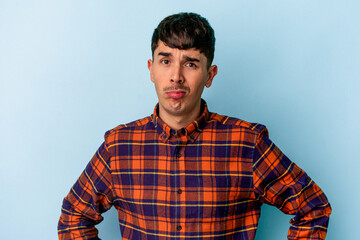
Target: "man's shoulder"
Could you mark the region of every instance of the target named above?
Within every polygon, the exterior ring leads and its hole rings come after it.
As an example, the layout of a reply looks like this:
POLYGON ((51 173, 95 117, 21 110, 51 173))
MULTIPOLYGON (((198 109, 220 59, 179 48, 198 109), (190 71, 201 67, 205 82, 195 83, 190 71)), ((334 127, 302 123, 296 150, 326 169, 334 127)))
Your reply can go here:
POLYGON ((215 122, 220 125, 227 128, 230 127, 233 129, 239 129, 252 132, 257 133, 267 132, 266 126, 259 123, 255 123, 246 121, 239 118, 223 115, 222 115, 215 113, 211 113, 210 122, 215 122))
POLYGON ((121 134, 134 132, 138 130, 140 131, 146 129, 149 125, 149 124, 153 125, 152 122, 152 116, 148 116, 141 119, 136 120, 125 124, 121 124, 114 128, 109 130, 105 133, 105 139, 109 138, 113 138, 114 136, 121 135, 121 134))

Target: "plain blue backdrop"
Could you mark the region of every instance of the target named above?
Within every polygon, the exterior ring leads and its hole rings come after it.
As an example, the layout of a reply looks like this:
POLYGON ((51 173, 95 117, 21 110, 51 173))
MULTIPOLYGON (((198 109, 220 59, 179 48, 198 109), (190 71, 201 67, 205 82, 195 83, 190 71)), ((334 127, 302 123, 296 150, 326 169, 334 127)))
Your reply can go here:
MULTIPOLYGON (((63 199, 103 140, 103 132, 116 126, 151 114, 157 101, 153 85, 150 80, 146 62, 151 57, 150 40, 154 28, 165 16, 182 11, 198 12, 209 20, 215 30, 217 40, 214 63, 218 65, 219 71, 211 88, 205 89, 204 96, 211 111, 265 124, 269 129, 271 139, 295 162, 306 171, 325 192, 333 207, 327 240, 360 239, 357 221, 359 213, 359 122, 360 32, 359 1, 292 0, 182 1, 140 1, 50 0, 36 1, 0 0, 0 179, 1 183, 0 204, 0 239, 57 239, 57 224, 63 199)), ((275 208, 264 206, 256 240, 286 239, 290 218, 275 208)), ((114 208, 104 215, 105 219, 99 226, 101 238, 111 240, 121 238, 114 208)))

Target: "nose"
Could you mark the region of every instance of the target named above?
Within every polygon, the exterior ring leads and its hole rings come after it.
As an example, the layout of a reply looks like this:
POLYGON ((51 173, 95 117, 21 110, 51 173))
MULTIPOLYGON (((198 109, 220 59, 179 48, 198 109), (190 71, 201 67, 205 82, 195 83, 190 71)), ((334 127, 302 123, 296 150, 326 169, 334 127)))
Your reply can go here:
POLYGON ((184 78, 182 72, 182 70, 181 66, 177 65, 179 66, 173 66, 171 77, 171 80, 169 80, 173 83, 181 84, 184 83, 184 78))

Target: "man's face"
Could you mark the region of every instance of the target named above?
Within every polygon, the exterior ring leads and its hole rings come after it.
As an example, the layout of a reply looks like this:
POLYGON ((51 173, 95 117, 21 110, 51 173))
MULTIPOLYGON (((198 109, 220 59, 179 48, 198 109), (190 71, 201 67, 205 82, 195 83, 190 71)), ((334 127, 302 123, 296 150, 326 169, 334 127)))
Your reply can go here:
POLYGON ((214 65, 209 68, 207 66, 207 59, 205 55, 195 48, 183 50, 175 48, 171 48, 167 46, 160 40, 158 46, 154 52, 153 60, 148 60, 148 65, 151 75, 151 80, 155 85, 156 90, 159 101, 159 107, 160 117, 163 118, 169 119, 169 117, 186 117, 193 118, 199 116, 200 112, 201 97, 204 87, 210 87, 213 79, 217 72, 217 66, 214 65))

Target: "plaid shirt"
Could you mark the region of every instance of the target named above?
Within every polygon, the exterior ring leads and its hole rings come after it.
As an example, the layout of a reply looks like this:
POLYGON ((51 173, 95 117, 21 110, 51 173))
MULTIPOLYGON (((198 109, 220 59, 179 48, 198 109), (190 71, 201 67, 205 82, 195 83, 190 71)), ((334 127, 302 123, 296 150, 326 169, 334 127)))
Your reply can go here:
POLYGON ((267 130, 263 125, 255 124, 209 112, 203 100, 202 105, 203 112, 200 117, 185 128, 175 131, 165 124, 158 116, 156 107, 153 115, 131 123, 119 126, 105 133, 105 141, 100 147, 64 201, 58 228, 59 239, 97 239, 97 229, 93 226, 102 220, 101 214, 114 205, 118 213, 122 239, 152 239, 156 240, 171 239, 237 239, 250 240, 254 239, 260 215, 260 208, 263 203, 275 206, 285 213, 295 215, 290 221, 291 225, 288 234, 288 239, 325 239, 328 221, 331 209, 326 197, 319 187, 297 166, 292 162, 269 140, 267 130))

